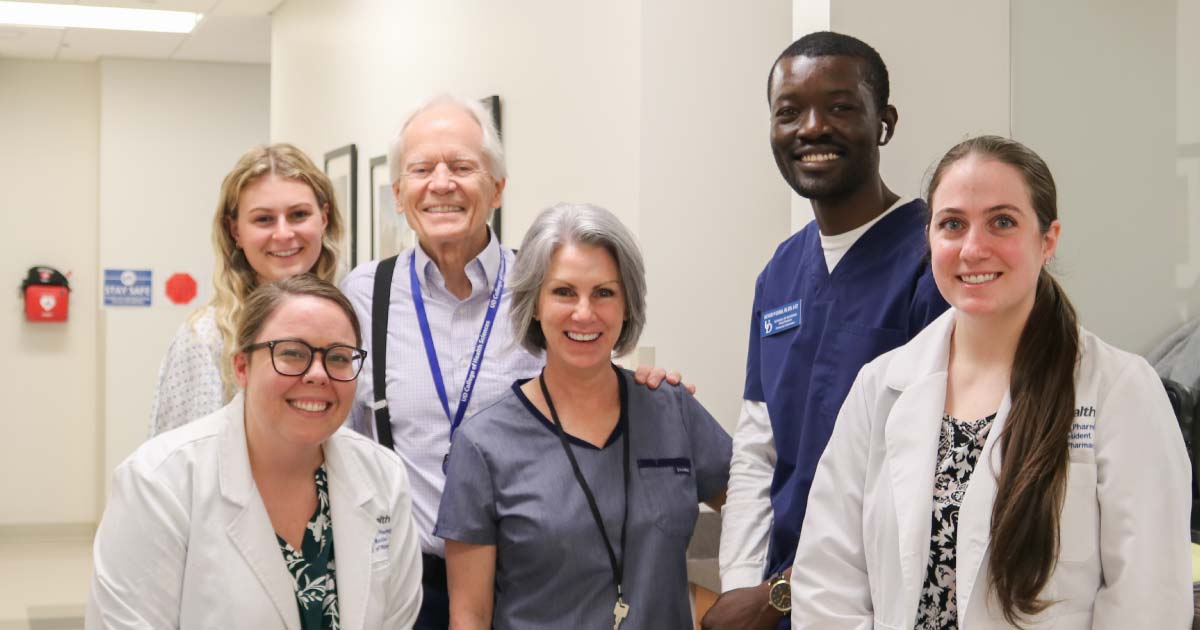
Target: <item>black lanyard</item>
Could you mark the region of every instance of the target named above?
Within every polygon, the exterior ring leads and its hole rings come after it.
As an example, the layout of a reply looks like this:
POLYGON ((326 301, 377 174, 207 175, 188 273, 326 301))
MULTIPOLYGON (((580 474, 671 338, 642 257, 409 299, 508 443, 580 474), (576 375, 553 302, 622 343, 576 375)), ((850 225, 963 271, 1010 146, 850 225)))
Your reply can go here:
MULTIPOLYGON (((622 587, 627 523, 630 470, 630 436, 628 416, 628 399, 625 382, 618 371, 617 376, 619 389, 620 411, 618 422, 623 434, 623 458, 624 504, 620 538, 620 559, 616 554, 607 534, 596 500, 582 473, 564 432, 545 382, 543 370, 539 377, 539 382, 543 395, 551 414, 555 430, 572 467, 576 479, 587 500, 592 516, 601 536, 608 554, 619 601, 623 601, 622 587)), ((618 370, 614 364, 613 369, 618 370)))

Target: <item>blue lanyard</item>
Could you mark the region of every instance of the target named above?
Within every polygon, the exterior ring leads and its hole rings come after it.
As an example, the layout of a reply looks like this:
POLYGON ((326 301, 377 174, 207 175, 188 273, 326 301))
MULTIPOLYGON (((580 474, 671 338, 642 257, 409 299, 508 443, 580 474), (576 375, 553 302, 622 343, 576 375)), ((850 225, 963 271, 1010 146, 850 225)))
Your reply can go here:
POLYGON ((505 282, 506 264, 503 251, 500 252, 500 261, 499 270, 486 313, 463 385, 456 413, 452 415, 449 409, 448 398, 422 295, 415 262, 415 248, 410 257, 410 280, 413 299, 434 384, 445 414, 450 423, 450 436, 452 441, 455 431, 461 423, 473 393, 473 387, 477 378, 500 302, 505 282))

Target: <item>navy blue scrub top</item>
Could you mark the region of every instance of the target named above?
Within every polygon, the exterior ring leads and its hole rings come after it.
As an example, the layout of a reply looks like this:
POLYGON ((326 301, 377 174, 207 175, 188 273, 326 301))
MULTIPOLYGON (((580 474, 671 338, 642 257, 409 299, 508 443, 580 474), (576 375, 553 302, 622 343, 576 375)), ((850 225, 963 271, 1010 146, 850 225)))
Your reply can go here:
POLYGON ((923 201, 917 199, 894 210, 864 233, 829 274, 815 221, 782 243, 757 279, 750 331, 744 399, 767 403, 778 458, 770 490, 774 519, 764 577, 791 566, 805 514, 808 495, 818 461, 830 437, 835 418, 860 368, 876 357, 907 342, 948 307, 936 287, 929 269, 926 231, 927 207, 923 201), (780 331, 777 318, 766 335, 762 315, 799 301, 800 324, 780 331))

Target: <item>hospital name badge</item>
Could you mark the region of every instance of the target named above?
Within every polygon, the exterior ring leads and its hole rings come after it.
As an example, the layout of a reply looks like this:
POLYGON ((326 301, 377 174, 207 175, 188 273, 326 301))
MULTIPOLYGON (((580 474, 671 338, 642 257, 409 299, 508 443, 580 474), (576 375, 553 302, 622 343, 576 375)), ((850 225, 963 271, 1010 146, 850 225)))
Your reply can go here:
POLYGON ((800 306, 800 300, 769 309, 763 313, 761 325, 761 336, 765 337, 773 335, 798 327, 801 323, 800 306))

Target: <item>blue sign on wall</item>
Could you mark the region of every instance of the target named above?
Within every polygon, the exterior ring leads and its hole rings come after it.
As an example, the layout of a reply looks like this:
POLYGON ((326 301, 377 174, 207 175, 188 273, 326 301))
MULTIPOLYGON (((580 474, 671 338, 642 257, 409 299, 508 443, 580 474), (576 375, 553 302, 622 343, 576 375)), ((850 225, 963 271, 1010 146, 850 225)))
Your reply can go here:
POLYGON ((150 306, 152 293, 152 275, 151 270, 105 269, 103 286, 105 306, 150 306))

